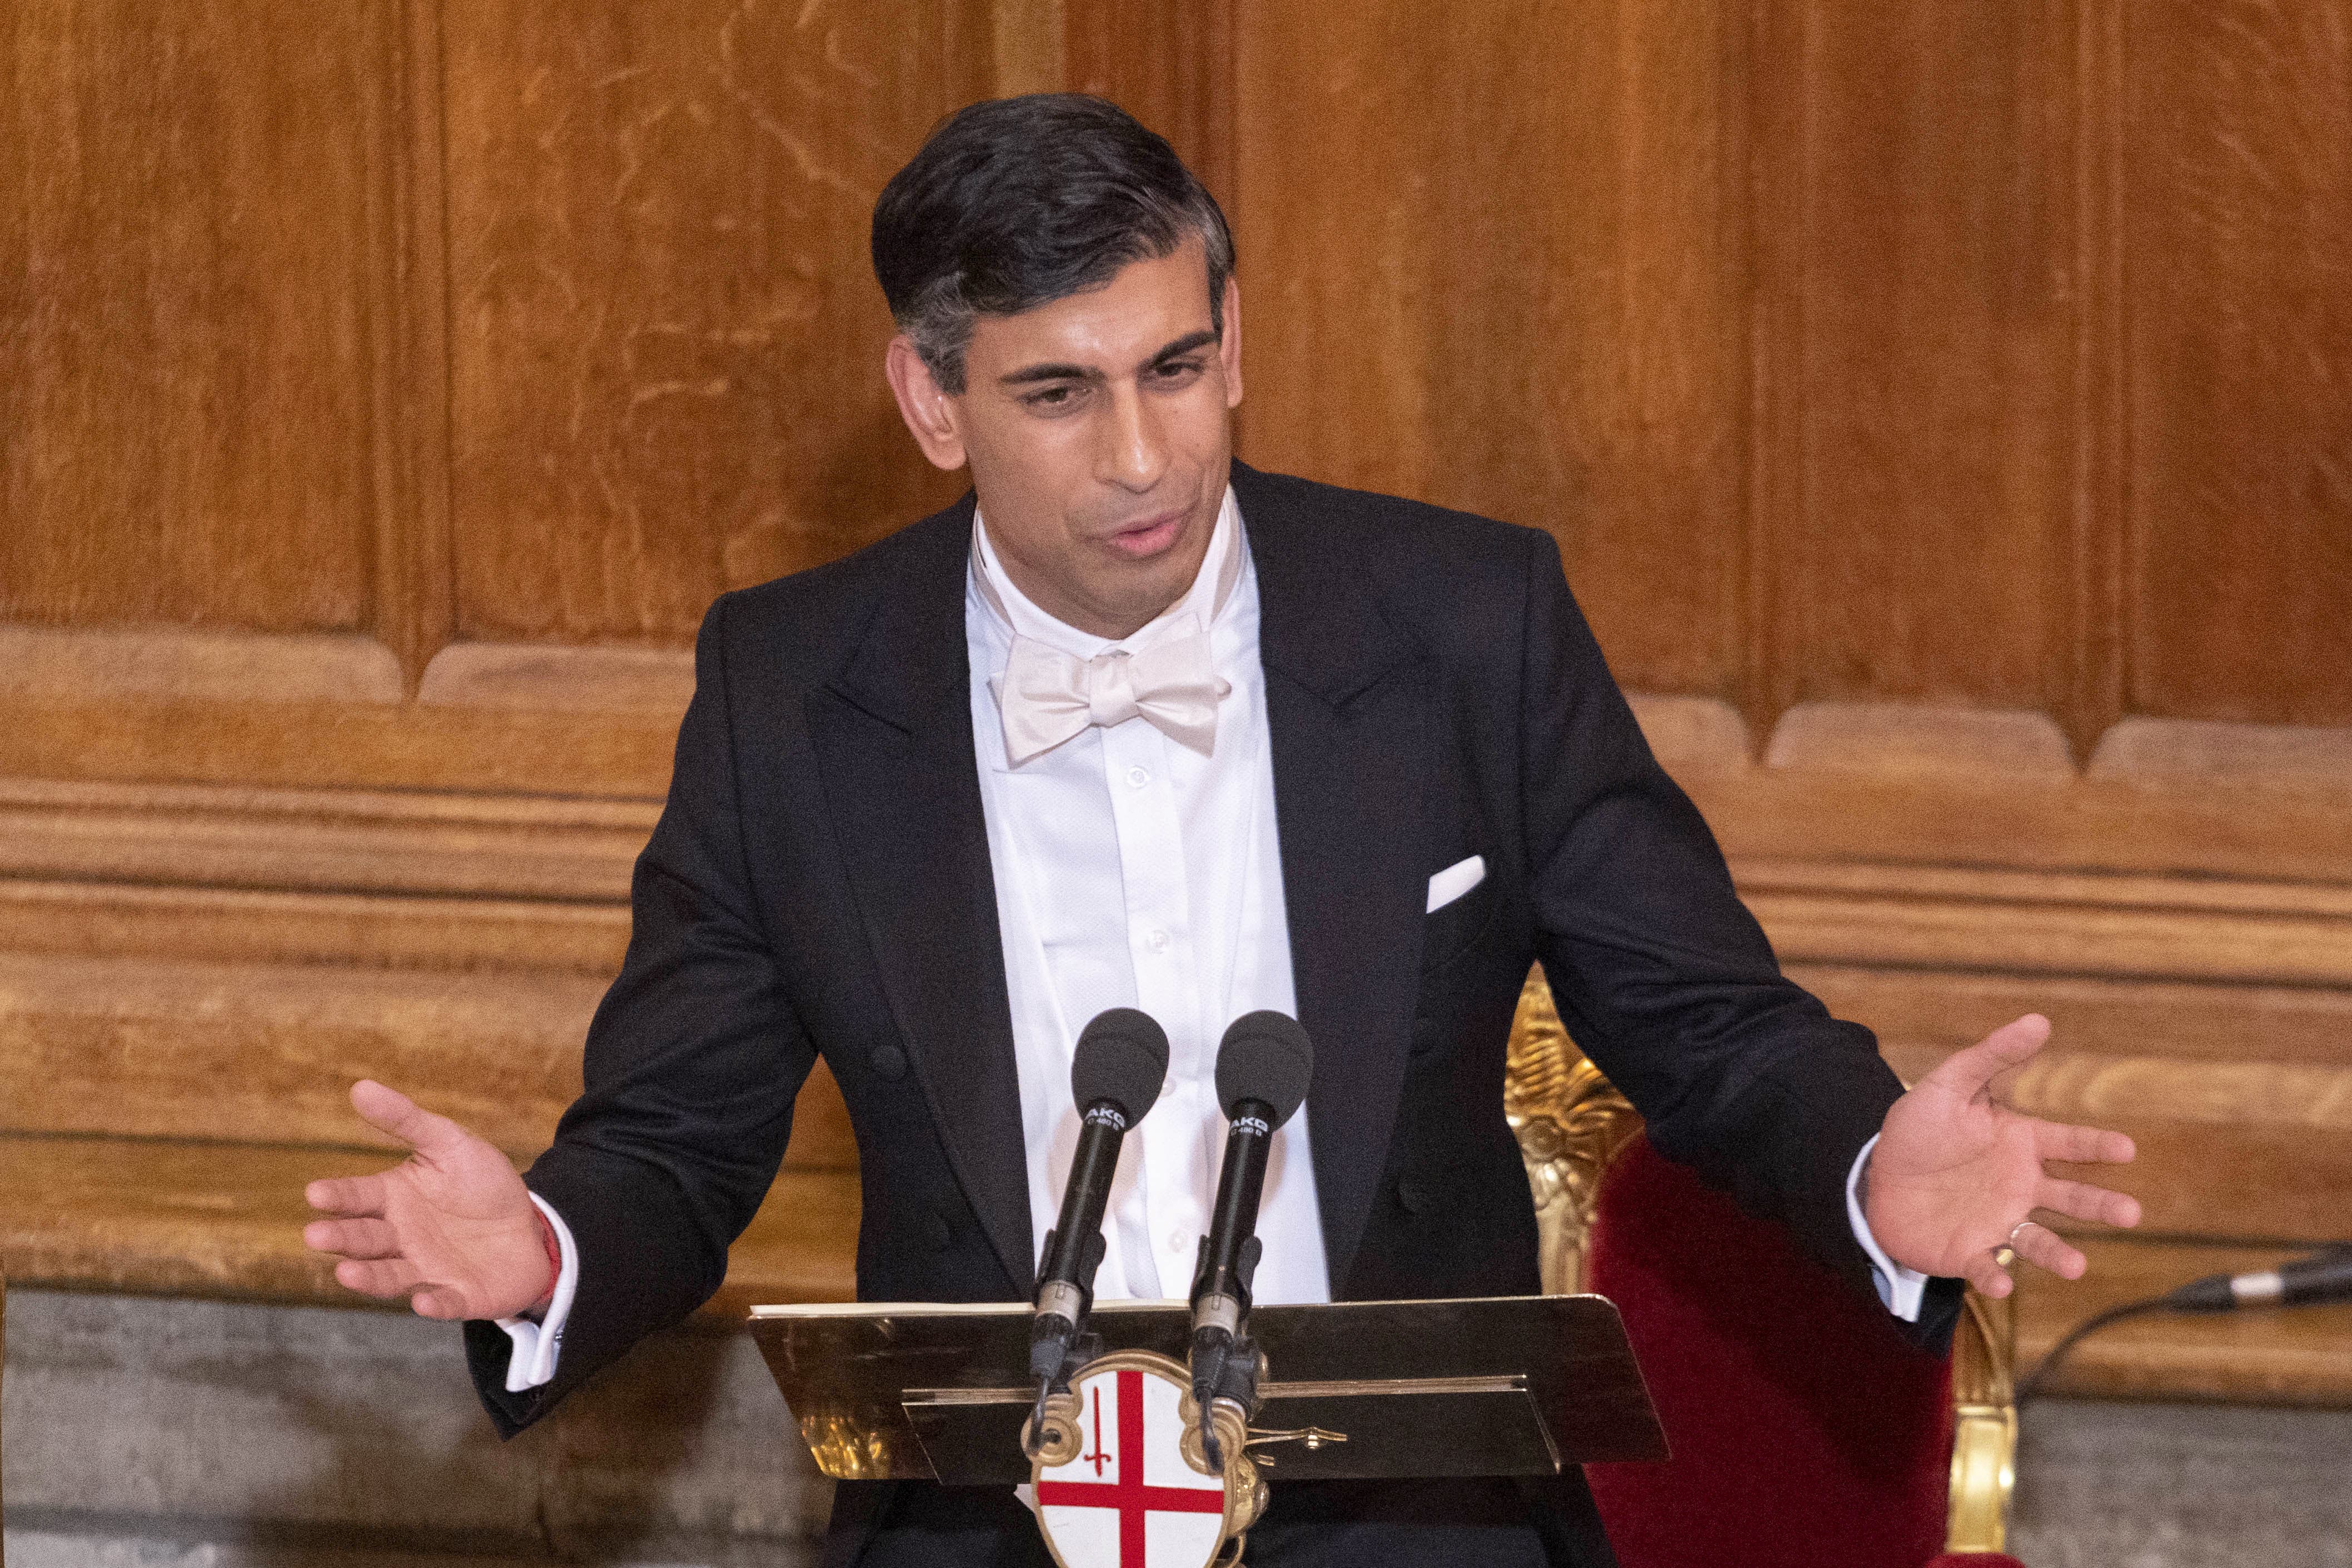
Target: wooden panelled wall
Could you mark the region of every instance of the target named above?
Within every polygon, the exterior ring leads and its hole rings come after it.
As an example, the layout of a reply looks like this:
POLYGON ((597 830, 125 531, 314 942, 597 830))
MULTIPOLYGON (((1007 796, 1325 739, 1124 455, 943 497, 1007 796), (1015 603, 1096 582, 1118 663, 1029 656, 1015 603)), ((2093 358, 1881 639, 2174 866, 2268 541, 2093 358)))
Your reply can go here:
MULTIPOLYGON (((2137 1134, 2151 1240, 2100 1246, 2092 1280, 2029 1285, 2020 1331, 2029 1358, 2089 1308, 2252 1259, 2248 1246, 2352 1235, 2352 6, 2339 3, 1656 4, 1430 7, 1250 5, 1237 55, 1239 208, 1252 361, 1242 447, 1253 460, 1546 526, 1662 753, 1706 809, 1786 962, 1842 1010, 1874 1025, 1906 1071, 2031 1007, 2054 1017, 2058 1048, 2015 1089, 2024 1103, 2137 1134)), ((2265 1321, 2152 1322, 2085 1344, 2078 1386, 2352 1399, 2352 1308, 2265 1321)))
MULTIPOLYGON (((2028 1006, 2057 1019, 2060 1046, 2016 1088, 2025 1102, 2132 1128, 2155 1240, 2103 1242, 2094 1281, 2029 1293, 2026 1351, 2099 1301, 2347 1230, 2352 1124, 2352 0, 1843 5, 1593 0, 1559 6, 1108 0, 608 0, 565 5, 404 0, 20 0, 0 29, 0 1124, 20 1129, 348 1143, 347 1078, 457 1085, 438 1103, 528 1151, 576 1082, 578 1032, 625 934, 625 872, 664 783, 694 624, 714 593, 838 556, 954 494, 904 438, 877 371, 888 325, 864 257, 872 197, 943 111, 980 95, 1067 84, 1111 93, 1170 132, 1227 204, 1240 235, 1249 372, 1240 447, 1251 461, 1546 526, 1663 755, 1706 807, 1785 958, 1910 1070, 2028 1006)), ((2080 1386, 2352 1402, 2352 1321, 2343 1314, 2128 1330, 2085 1353, 2080 1386)))

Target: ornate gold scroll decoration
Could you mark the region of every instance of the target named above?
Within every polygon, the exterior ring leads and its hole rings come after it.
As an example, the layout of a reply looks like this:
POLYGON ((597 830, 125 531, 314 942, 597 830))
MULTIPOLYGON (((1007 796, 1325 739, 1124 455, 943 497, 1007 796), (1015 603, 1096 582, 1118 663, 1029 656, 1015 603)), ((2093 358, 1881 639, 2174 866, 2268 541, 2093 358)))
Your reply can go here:
POLYGON ((1572 1042, 1562 1024, 1539 967, 1531 970, 1521 993, 1509 1040, 1505 1100, 1507 1121, 1518 1141, 1533 1192, 1539 1230, 1542 1287, 1548 1294, 1577 1293, 1585 1289, 1587 1244, 1601 1178, 1609 1163, 1642 1127, 1640 1115, 1572 1042))

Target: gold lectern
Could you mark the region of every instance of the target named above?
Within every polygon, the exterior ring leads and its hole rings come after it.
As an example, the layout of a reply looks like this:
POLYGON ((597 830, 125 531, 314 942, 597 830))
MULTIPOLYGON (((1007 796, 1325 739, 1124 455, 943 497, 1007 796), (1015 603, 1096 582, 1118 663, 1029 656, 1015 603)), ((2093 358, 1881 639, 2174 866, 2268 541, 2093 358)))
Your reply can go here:
MULTIPOLYGON (((1540 1296, 1441 1301, 1257 1306, 1248 1322, 1267 1365, 1246 1443, 1246 1454, 1271 1480, 1547 1476, 1578 1462, 1666 1458, 1666 1445, 1615 1307, 1599 1296, 1540 1296)), ((1031 1308, 1023 1303, 958 1306, 865 1304, 754 1308, 751 1329, 818 1467, 836 1479, 927 1479, 955 1485, 1028 1482, 1033 1466, 1021 1437, 1037 1391, 1027 1379, 1031 1308)), ((1144 1351, 1183 1362, 1192 1323, 1183 1302, 1097 1302, 1088 1323, 1108 1354, 1144 1351)))

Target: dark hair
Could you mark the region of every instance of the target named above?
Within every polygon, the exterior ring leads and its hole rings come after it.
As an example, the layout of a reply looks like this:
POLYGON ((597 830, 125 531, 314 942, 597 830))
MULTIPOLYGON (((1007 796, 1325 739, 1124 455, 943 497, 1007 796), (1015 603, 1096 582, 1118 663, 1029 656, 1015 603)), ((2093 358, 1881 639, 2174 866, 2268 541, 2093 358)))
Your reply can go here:
POLYGON ((961 393, 964 386, 963 355, 977 315, 1011 315, 1102 285, 1132 261, 1166 256, 1196 234, 1204 243, 1212 323, 1221 333, 1223 288, 1234 264, 1232 237, 1220 208, 1164 140, 1106 99, 1082 94, 1037 94, 974 103, 946 119, 884 189, 875 206, 871 243, 875 269, 894 317, 945 392, 961 393))

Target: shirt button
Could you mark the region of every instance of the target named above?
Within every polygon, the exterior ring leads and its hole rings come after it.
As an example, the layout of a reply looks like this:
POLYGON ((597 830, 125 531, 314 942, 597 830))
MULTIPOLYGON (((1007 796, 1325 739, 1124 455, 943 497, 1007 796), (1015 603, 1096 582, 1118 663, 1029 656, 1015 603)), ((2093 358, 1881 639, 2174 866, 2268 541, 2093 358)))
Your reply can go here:
POLYGON ((1166 1239, 1168 1249, 1172 1253, 1181 1254, 1192 1239, 1182 1229, 1169 1231, 1166 1239))
POLYGON ((1125 777, 1130 787, 1139 789, 1149 784, 1151 776, 1148 770, 1139 765, 1129 768, 1125 777))
POLYGON ((1170 939, 1168 934, 1162 930, 1153 930, 1146 936, 1146 946, 1153 953, 1162 952, 1168 947, 1170 939))

